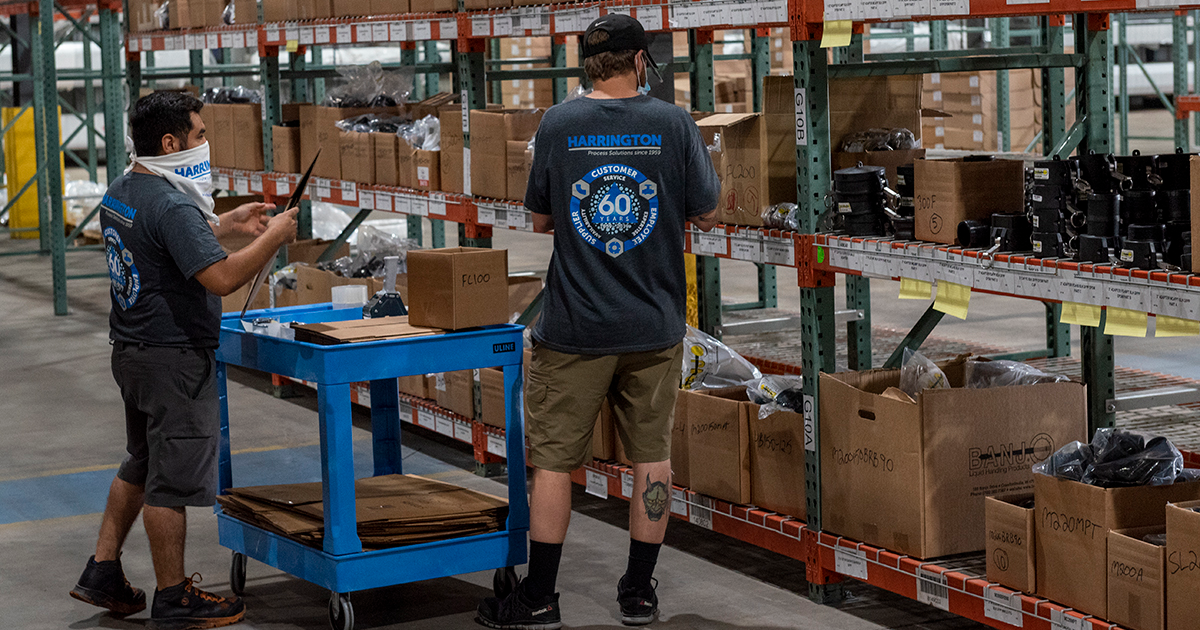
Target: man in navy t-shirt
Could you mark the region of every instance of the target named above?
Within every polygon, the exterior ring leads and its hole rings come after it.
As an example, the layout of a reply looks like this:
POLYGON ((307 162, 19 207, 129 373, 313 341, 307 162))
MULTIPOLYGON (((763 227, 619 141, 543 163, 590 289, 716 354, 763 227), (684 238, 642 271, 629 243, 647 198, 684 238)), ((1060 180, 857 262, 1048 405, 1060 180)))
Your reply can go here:
POLYGON ((706 231, 714 227, 720 183, 701 135, 691 116, 679 107, 648 97, 648 72, 657 72, 647 50, 648 40, 640 23, 627 15, 611 14, 593 21, 583 38, 584 66, 593 87, 591 94, 548 109, 540 123, 525 201, 538 232, 554 231, 554 250, 547 276, 543 310, 532 334, 535 341, 526 390, 530 464, 536 469, 532 480, 529 574, 505 600, 489 598, 479 606, 479 623, 494 628, 561 628, 555 581, 571 510, 571 472, 590 460, 592 435, 603 400, 609 399, 624 451, 635 466, 630 522, 631 542, 627 570, 617 586, 622 621, 631 626, 651 623, 659 603, 651 577, 665 533, 671 484, 670 437, 681 368, 686 315, 685 224, 689 222, 706 231))
POLYGON ((137 101, 129 121, 136 152, 133 169, 113 181, 102 201, 100 217, 111 280, 112 371, 123 395, 128 453, 112 483, 95 553, 70 595, 124 616, 146 608, 144 593, 127 582, 119 561, 123 543, 139 512, 143 515, 157 581, 149 628, 209 628, 237 623, 245 613, 241 598, 216 596, 196 588, 183 570, 187 506, 212 507, 216 498, 216 461, 220 419, 215 377, 221 297, 249 282, 296 233, 296 209, 267 218, 271 204, 246 204, 226 214, 211 226, 210 164, 200 101, 184 93, 156 92, 137 101), (217 242, 217 235, 234 232, 258 237, 248 247, 228 255, 217 242))

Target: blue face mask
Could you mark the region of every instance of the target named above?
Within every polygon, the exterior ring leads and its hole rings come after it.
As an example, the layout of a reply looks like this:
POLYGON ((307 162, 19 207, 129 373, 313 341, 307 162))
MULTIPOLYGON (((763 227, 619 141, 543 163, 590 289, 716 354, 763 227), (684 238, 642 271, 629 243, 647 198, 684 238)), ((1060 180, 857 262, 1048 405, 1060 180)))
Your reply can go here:
POLYGON ((643 82, 639 86, 637 89, 639 95, 648 95, 651 90, 650 84, 648 78, 648 73, 645 73, 645 77, 643 82))

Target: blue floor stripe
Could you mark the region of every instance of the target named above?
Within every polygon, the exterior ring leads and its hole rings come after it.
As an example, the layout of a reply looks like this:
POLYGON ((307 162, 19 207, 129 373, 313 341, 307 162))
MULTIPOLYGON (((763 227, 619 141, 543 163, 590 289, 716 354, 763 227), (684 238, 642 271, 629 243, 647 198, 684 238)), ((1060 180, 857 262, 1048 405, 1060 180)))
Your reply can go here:
MULTIPOLYGON (((12 523, 50 519, 103 512, 109 487, 115 475, 115 470, 94 471, 14 480, 0 483, 0 525, 12 523)), ((320 481, 320 449, 312 446, 237 454, 233 456, 233 479, 235 485, 266 485, 320 481)), ((446 463, 409 448, 402 447, 404 472, 427 475, 452 469, 446 463)), ((356 476, 361 478, 373 474, 372 445, 369 440, 354 441, 354 459, 356 476)))

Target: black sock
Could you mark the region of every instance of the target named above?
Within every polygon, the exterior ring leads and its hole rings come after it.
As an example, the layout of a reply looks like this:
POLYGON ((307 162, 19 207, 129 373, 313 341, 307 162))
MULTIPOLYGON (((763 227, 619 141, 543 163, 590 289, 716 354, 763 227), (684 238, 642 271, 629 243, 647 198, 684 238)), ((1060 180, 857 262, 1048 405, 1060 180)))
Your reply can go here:
POLYGON ((626 586, 643 587, 649 587, 653 573, 661 547, 661 543, 655 544, 631 539, 629 557, 626 575, 626 586))
POLYGON ((530 540, 528 575, 522 583, 525 596, 534 601, 539 601, 551 596, 555 593, 557 575, 562 554, 563 544, 544 543, 530 540))

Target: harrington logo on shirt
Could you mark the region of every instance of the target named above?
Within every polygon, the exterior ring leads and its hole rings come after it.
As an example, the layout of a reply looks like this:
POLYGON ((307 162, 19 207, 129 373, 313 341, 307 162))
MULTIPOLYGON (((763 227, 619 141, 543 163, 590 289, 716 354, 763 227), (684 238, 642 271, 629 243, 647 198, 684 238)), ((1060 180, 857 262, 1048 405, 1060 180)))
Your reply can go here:
POLYGON ((610 164, 594 169, 572 185, 571 211, 572 223, 577 233, 589 244, 615 258, 645 241, 653 231, 658 219, 657 184, 633 167, 619 164, 610 164))

